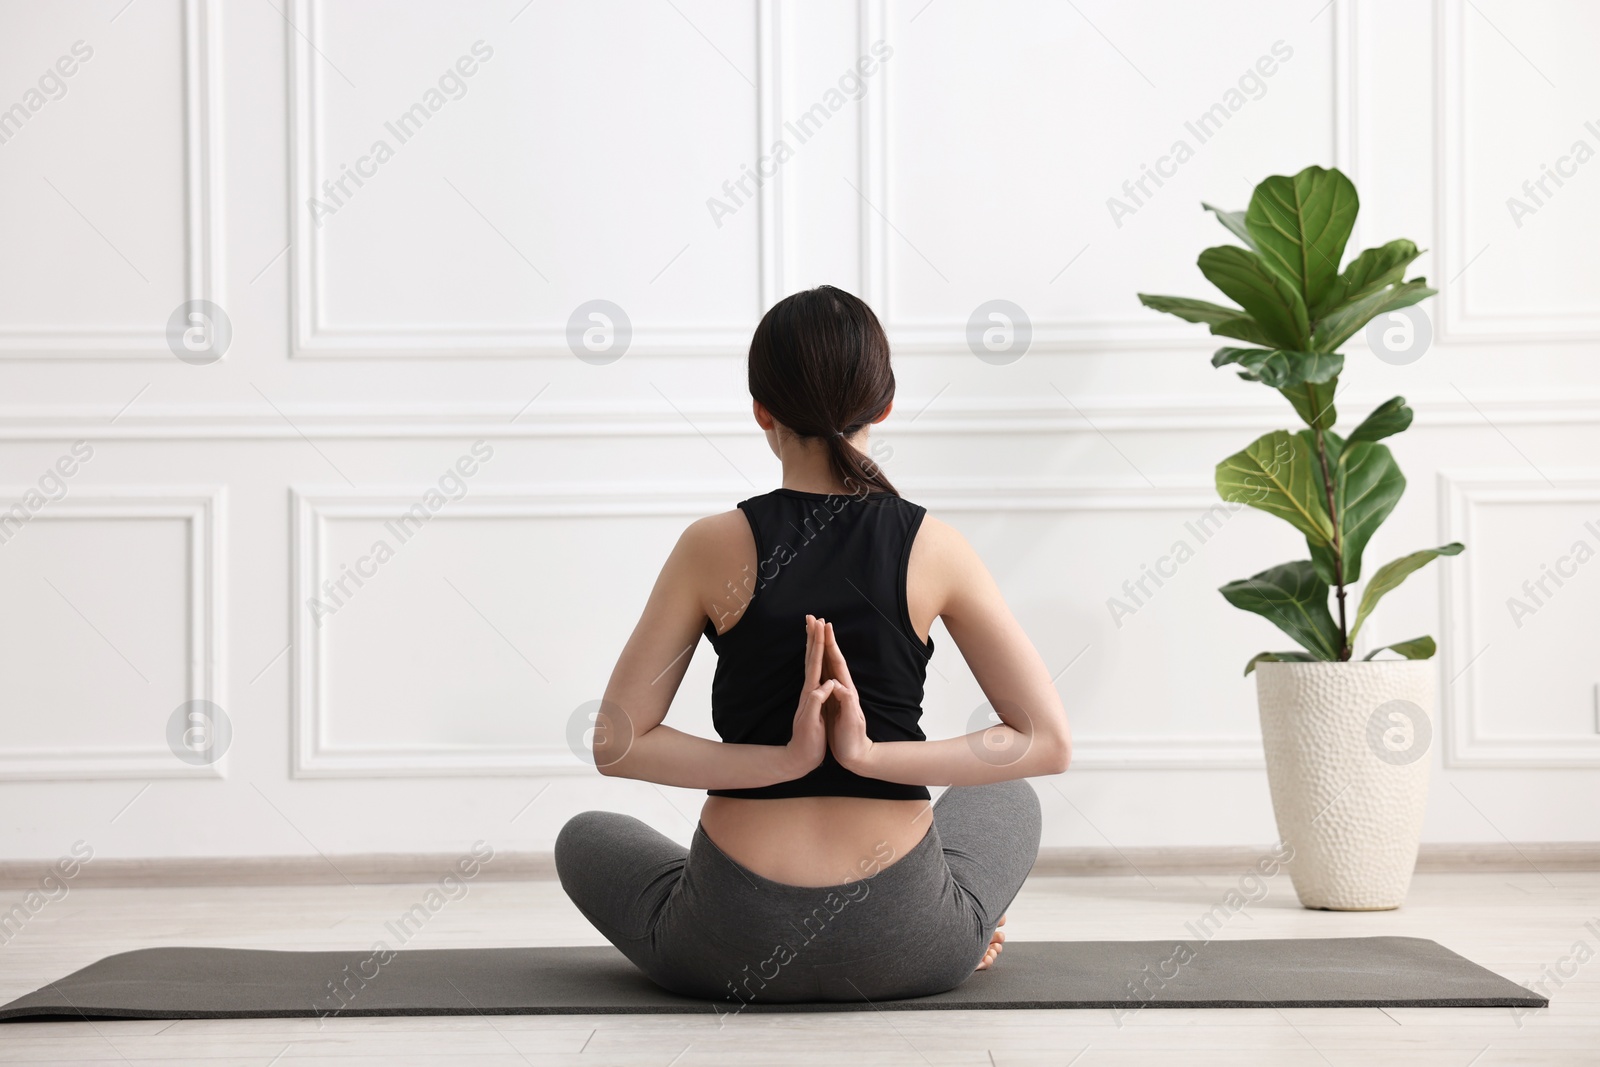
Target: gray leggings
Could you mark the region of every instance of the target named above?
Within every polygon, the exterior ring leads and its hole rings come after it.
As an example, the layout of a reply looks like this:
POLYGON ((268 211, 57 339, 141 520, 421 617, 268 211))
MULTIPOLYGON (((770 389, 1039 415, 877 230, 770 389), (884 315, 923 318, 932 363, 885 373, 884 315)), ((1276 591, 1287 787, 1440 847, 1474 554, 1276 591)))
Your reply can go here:
POLYGON ((601 811, 583 812, 565 823, 555 844, 555 860, 562 887, 586 918, 656 984, 682 995, 711 1000, 781 1002, 890 999, 934 994, 959 986, 982 958, 993 930, 1035 863, 1040 837, 1040 808, 1036 792, 1024 779, 986 785, 949 788, 934 805, 932 824, 924 838, 904 856, 887 858, 869 877, 828 887, 799 887, 769 880, 733 861, 698 826, 688 850, 631 816, 601 811))

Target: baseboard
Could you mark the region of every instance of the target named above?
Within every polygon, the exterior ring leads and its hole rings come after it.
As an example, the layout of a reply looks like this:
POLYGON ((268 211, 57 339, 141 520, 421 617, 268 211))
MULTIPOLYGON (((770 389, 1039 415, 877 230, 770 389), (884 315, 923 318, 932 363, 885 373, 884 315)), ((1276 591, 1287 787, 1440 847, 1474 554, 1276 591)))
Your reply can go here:
MULTIPOLYGON (((82 864, 70 883, 74 886, 123 887, 414 884, 434 883, 453 871, 460 857, 453 854, 367 854, 327 858, 315 856, 141 859, 101 858, 82 864)), ((1245 872, 1270 853, 1270 849, 1236 846, 1114 848, 1042 848, 1032 874, 1036 877, 1066 876, 1213 875, 1245 872)), ((1535 873, 1600 871, 1600 842, 1423 844, 1416 868, 1421 873, 1535 873)), ((480 867, 476 881, 550 880, 556 876, 549 852, 498 853, 480 867)), ((54 861, 0 861, 0 889, 38 888, 54 861)))
MULTIPOLYGON (((463 854, 348 854, 335 857, 311 856, 154 858, 147 859, 99 858, 81 864, 70 882, 73 887, 247 886, 424 884, 437 882, 456 871, 463 854)), ((496 852, 492 859, 481 863, 473 881, 547 880, 556 876, 551 852, 496 852)), ((56 861, 0 861, 0 888, 37 888, 56 861)))
MULTIPOLYGON (((1043 848, 1033 870, 1033 876, 1081 876, 1194 875, 1243 873, 1273 853, 1270 848, 1229 846, 1120 848, 1043 848)), ((1425 843, 1420 846, 1416 869, 1420 873, 1546 873, 1554 871, 1600 871, 1600 842, 1513 843, 1489 843, 1425 843)))

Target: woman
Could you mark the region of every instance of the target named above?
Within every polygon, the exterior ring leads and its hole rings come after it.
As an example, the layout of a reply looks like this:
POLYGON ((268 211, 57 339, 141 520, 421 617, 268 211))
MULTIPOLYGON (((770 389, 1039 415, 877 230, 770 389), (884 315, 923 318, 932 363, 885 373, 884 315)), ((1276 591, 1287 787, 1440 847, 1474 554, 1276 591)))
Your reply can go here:
POLYGON ((1040 830, 1038 797, 1023 777, 1064 772, 1071 753, 1066 715, 1048 672, 978 557, 958 533, 902 498, 866 454, 869 427, 890 415, 895 386, 886 336, 869 306, 842 290, 827 286, 789 296, 766 313, 753 338, 747 367, 755 417, 783 466, 782 487, 689 526, 670 555, 610 679, 596 727, 594 754, 602 773, 709 792, 688 850, 635 819, 606 811, 578 814, 560 832, 554 855, 563 887, 585 916, 657 984, 684 995, 746 1003, 900 998, 943 992, 996 960, 1005 936, 997 929, 1036 857, 1040 830), (942 619, 1002 722, 964 737, 928 742, 918 726, 934 618, 942 619), (719 655, 711 705, 719 742, 684 734, 662 723, 702 631, 719 655), (928 785, 951 786, 930 809, 928 785))

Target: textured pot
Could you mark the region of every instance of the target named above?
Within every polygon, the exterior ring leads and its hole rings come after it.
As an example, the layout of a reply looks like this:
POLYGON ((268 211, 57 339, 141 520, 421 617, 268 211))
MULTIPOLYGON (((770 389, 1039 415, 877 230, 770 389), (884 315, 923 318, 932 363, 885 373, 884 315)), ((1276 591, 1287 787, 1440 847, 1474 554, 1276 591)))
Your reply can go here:
POLYGON ((1400 907, 1407 894, 1414 868, 1426 803, 1433 736, 1434 664, 1428 661, 1383 661, 1379 662, 1265 662, 1256 667, 1258 701, 1269 781, 1279 835, 1295 851, 1288 868, 1300 902, 1307 908, 1338 910, 1386 910, 1400 907))

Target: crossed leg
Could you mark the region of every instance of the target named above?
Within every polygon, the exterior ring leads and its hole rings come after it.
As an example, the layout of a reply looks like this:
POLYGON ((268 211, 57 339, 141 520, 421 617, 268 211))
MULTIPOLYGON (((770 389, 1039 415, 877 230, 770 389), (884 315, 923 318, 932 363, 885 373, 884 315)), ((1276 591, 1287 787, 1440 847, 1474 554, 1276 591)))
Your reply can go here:
MULTIPOLYGON (((569 819, 557 837, 554 862, 563 888, 586 918, 643 972, 670 989, 678 986, 679 968, 663 951, 658 925, 684 875, 689 850, 635 818, 614 812, 588 811, 569 819)), ((956 892, 973 916, 976 938, 970 959, 981 969, 993 964, 1005 935, 997 929, 1035 862, 1040 838, 1040 807, 1036 792, 1024 779, 983 785, 950 787, 933 806, 932 815, 956 892)), ((682 930, 665 933, 668 943, 679 940, 682 930)))
POLYGON ((976 969, 987 969, 998 958, 1005 935, 999 928, 1005 922, 1005 913, 1037 859, 1041 830, 1040 806, 1036 792, 1025 779, 983 785, 950 787, 933 805, 933 815, 947 863, 958 887, 969 898, 982 924, 986 946, 976 969))

